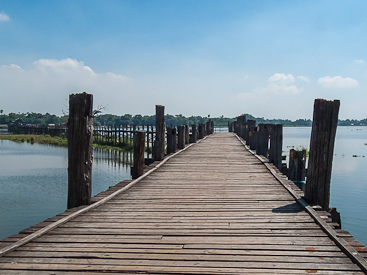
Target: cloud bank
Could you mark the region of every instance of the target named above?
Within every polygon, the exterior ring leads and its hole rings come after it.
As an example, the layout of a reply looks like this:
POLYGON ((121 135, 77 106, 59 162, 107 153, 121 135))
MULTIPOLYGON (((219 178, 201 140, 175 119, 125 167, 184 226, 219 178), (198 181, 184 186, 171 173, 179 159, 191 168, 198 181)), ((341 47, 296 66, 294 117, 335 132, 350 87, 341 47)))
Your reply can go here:
POLYGON ((72 93, 79 93, 85 91, 94 95, 95 103, 99 104, 103 104, 104 99, 112 107, 117 107, 118 102, 117 98, 124 98, 128 99, 131 95, 131 88, 134 82, 131 78, 109 72, 105 73, 95 73, 91 67, 84 65, 84 62, 68 58, 63 60, 49 59, 41 59, 34 62, 32 68, 28 70, 23 69, 19 66, 14 64, 0 66, 0 102, 5 112, 25 111, 48 112, 60 113, 68 107, 68 96, 72 93))
POLYGON ((348 77, 343 78, 342 76, 336 76, 334 77, 327 76, 319 78, 319 79, 317 83, 323 87, 326 88, 353 88, 358 86, 358 81, 352 78, 348 77))

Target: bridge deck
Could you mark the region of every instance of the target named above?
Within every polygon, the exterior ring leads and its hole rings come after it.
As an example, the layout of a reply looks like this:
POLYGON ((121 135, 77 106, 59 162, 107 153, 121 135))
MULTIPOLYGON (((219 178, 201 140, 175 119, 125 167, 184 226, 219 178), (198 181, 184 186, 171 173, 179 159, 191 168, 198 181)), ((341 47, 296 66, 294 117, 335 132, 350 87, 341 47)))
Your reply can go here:
MULTIPOLYGON (((126 191, 98 207, 76 217, 0 258, 0 274, 80 274, 113 273, 136 274, 298 274, 316 273, 321 274, 364 274, 333 242, 275 178, 261 162, 246 150, 236 137, 229 133, 217 133, 173 157, 162 166, 126 191)), ((31 233, 39 228, 37 226, 29 229, 27 233, 31 233)))

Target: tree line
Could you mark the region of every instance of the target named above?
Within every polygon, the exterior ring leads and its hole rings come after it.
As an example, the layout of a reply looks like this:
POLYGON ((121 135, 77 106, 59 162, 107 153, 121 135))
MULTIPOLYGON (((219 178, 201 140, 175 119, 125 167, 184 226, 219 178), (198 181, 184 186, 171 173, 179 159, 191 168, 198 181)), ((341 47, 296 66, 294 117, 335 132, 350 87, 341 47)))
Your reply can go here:
MULTIPOLYGON (((46 125, 51 124, 60 124, 64 122, 68 119, 68 115, 58 116, 47 113, 45 114, 29 112, 25 113, 15 113, 3 114, 1 111, 0 116, 0 124, 8 124, 20 119, 21 123, 28 124, 46 125)), ((126 125, 155 125, 155 115, 145 115, 143 116, 139 114, 135 115, 127 114, 121 116, 109 114, 97 114, 94 119, 94 126, 101 126, 126 125)), ((209 117, 195 116, 186 117, 181 114, 177 115, 172 115, 168 114, 165 116, 166 124, 174 126, 187 124, 190 125, 208 122, 209 117)), ((262 123, 267 123, 282 124, 285 126, 312 126, 312 120, 308 119, 298 119, 294 121, 286 119, 269 119, 254 117, 249 114, 245 114, 247 119, 255 120, 257 124, 262 123)), ((358 120, 353 119, 339 120, 338 126, 362 126, 367 125, 367 117, 366 119, 358 120)), ((223 117, 223 115, 219 117, 210 118, 216 127, 226 127, 228 123, 236 120, 236 118, 223 117)))

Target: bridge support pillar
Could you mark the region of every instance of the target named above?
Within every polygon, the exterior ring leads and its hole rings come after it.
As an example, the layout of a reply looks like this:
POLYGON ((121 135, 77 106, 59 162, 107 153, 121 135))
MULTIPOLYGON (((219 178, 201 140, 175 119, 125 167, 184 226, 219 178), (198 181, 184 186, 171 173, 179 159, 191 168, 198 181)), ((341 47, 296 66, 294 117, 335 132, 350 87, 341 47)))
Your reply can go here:
POLYGON ((69 115, 67 137, 68 135, 68 200, 67 205, 68 209, 82 205, 87 205, 91 204, 92 165, 93 151, 92 144, 93 146, 93 95, 85 93, 79 94, 71 94, 69 97, 69 115))
POLYGON ((314 108, 310 147, 309 158, 305 191, 305 199, 310 204, 320 205, 325 211, 329 211, 330 189, 330 184, 333 156, 334 146, 338 119, 338 115, 340 104, 340 100, 329 101, 322 99, 315 99, 314 108))

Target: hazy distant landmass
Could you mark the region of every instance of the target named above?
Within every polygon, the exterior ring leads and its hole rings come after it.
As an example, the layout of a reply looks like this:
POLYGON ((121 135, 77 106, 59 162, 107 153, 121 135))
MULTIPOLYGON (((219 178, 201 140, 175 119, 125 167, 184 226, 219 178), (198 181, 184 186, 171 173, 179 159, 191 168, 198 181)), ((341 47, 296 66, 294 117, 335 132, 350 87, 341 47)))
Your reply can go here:
MULTIPOLYGON (((58 116, 47 113, 45 114, 29 112, 25 113, 18 113, 0 114, 0 124, 7 124, 19 120, 25 124, 35 124, 39 125, 56 124, 62 123, 66 121, 68 117, 66 115, 62 116, 58 116)), ((100 114, 95 117, 94 122, 94 126, 100 126, 127 125, 155 125, 155 115, 148 116, 126 114, 121 116, 109 114, 100 114)), ((299 126, 312 126, 312 120, 308 119, 298 119, 294 121, 286 119, 269 119, 254 117, 249 114, 245 114, 247 119, 255 120, 257 124, 262 123, 267 123, 282 124, 285 126, 301 127, 299 126)), ((186 117, 180 114, 178 115, 168 115, 165 116, 166 121, 166 125, 172 125, 174 126, 187 124, 192 125, 207 122, 209 117, 195 116, 186 117)), ((338 125, 341 126, 363 126, 367 125, 367 118, 360 120, 353 119, 339 120, 338 125)), ((228 122, 236 121, 236 118, 232 118, 222 116, 218 117, 210 117, 216 127, 222 126, 224 127, 228 125, 228 122)))

